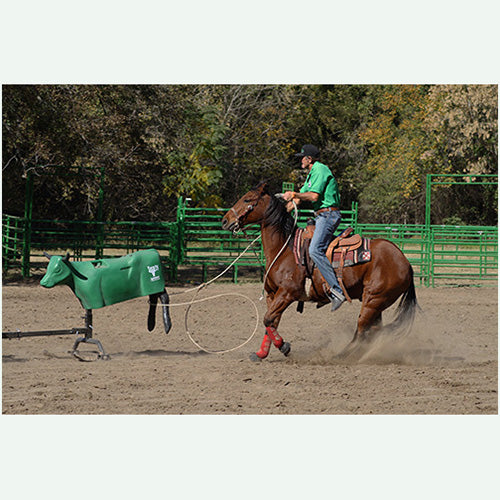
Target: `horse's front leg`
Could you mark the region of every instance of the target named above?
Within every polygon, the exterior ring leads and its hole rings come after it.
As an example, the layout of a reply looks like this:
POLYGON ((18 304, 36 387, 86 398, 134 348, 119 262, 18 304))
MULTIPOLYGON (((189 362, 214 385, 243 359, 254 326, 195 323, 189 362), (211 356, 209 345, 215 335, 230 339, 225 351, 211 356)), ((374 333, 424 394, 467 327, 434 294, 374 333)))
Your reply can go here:
POLYGON ((264 317, 264 323, 266 330, 260 349, 251 355, 251 359, 255 361, 264 359, 269 353, 269 352, 272 343, 286 356, 290 353, 291 348, 289 343, 284 341, 282 337, 278 334, 277 330, 282 314, 286 309, 295 299, 286 291, 279 289, 278 292, 267 297, 267 311, 264 317))

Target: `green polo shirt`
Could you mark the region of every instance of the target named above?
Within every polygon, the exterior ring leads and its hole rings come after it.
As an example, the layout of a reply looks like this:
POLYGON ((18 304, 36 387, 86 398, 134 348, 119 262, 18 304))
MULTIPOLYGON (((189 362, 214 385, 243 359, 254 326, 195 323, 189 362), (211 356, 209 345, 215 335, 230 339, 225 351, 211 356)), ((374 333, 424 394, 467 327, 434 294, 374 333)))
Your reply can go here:
POLYGON ((320 195, 317 202, 312 203, 314 211, 324 208, 332 206, 340 208, 340 196, 337 183, 329 167, 317 161, 313 165, 306 179, 304 186, 301 188, 300 193, 309 192, 314 192, 320 195))

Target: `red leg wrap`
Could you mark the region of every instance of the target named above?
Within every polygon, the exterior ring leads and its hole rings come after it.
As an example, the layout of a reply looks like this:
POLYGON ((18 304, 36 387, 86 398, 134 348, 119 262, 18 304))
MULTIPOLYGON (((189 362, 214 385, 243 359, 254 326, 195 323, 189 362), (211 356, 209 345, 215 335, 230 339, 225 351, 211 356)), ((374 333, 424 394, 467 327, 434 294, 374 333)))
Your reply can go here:
POLYGON ((271 340, 267 334, 265 334, 259 351, 255 352, 257 356, 262 359, 266 358, 269 353, 270 348, 271 344, 271 340))
POLYGON ((282 346, 284 341, 275 328, 271 326, 267 327, 266 328, 267 334, 271 339, 275 347, 279 348, 278 349, 282 346))

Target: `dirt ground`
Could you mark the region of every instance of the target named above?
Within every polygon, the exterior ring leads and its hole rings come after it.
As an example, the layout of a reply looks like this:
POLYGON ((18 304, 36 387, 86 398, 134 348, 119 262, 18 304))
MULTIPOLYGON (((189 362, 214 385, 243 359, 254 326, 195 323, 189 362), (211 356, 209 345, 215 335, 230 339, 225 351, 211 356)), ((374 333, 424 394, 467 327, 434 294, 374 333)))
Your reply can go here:
MULTIPOLYGON (((341 414, 498 414, 498 301, 496 288, 417 288, 417 297, 422 310, 417 316, 411 333, 405 337, 381 336, 357 359, 340 359, 336 357, 352 338, 360 306, 359 302, 345 305, 335 313, 306 302, 303 314, 297 313, 294 305, 284 314, 279 331, 293 347, 287 359, 274 347, 267 359, 257 363, 250 361, 249 354, 259 348, 264 331, 261 325, 266 301, 259 301, 262 283, 230 284, 213 284, 197 295, 196 299, 232 293, 192 305, 187 318, 187 327, 194 341, 207 350, 231 350, 221 354, 206 353, 193 343, 186 332, 186 305, 171 308, 173 329, 165 336, 158 311, 156 329, 150 333, 146 327, 148 299, 144 297, 93 311, 95 335, 110 355, 109 361, 80 362, 68 354, 74 342, 73 335, 2 340, 2 414, 198 414, 296 415, 341 414), (232 350, 250 338, 258 321, 257 331, 245 346, 232 350)), ((2 291, 2 331, 66 329, 83 325, 83 309, 67 287, 45 289, 36 284, 23 285, 4 284, 2 291)), ((181 287, 168 287, 172 304, 188 303, 195 296, 181 287)), ((394 317, 394 306, 385 313, 385 323, 394 317)))

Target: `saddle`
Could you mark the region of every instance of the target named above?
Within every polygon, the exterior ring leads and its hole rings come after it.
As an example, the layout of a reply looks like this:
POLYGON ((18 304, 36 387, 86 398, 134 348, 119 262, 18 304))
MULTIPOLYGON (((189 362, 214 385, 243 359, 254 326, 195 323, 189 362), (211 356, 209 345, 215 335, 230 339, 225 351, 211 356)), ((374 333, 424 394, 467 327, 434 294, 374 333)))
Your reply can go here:
MULTIPOLYGON (((340 285, 347 300, 352 301, 344 285, 342 277, 343 273, 343 268, 371 260, 370 240, 358 234, 352 234, 354 230, 352 227, 348 227, 331 242, 327 250, 326 255, 333 267, 340 285)), ((309 254, 309 248, 314 232, 314 222, 311 218, 307 224, 306 228, 296 230, 294 242, 294 254, 297 265, 305 266, 308 277, 312 280, 315 265, 309 254)), ((323 279, 323 286, 326 291, 329 288, 327 282, 323 279)))

